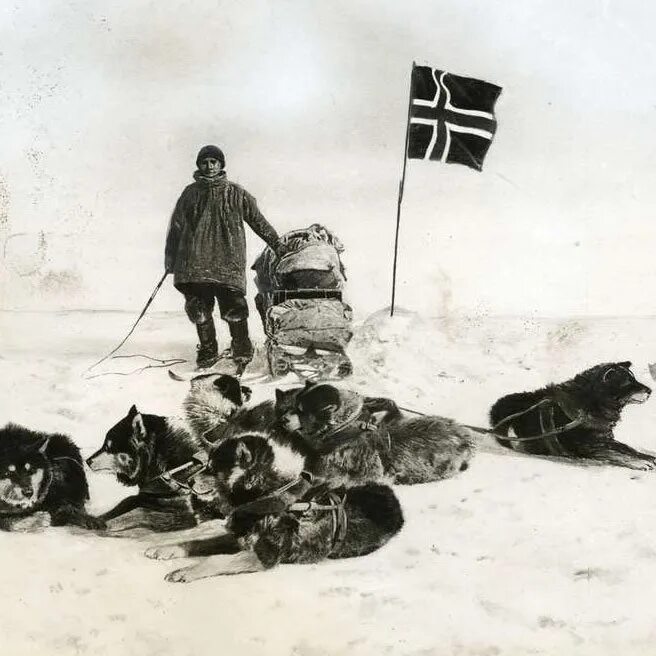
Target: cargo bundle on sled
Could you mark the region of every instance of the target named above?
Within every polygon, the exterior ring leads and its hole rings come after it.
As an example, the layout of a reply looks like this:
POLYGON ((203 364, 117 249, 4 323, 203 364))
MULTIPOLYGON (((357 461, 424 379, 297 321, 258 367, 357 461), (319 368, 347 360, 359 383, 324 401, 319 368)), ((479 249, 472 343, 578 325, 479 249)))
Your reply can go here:
POLYGON ((345 350, 352 336, 352 309, 343 302, 342 291, 346 280, 345 271, 340 256, 344 249, 337 237, 320 224, 313 224, 309 228, 291 231, 280 238, 285 247, 285 253, 280 259, 269 246, 259 256, 252 267, 256 274, 255 280, 258 290, 255 300, 264 328, 269 369, 273 376, 283 376, 291 371, 307 378, 343 377, 351 374, 352 366, 345 350))

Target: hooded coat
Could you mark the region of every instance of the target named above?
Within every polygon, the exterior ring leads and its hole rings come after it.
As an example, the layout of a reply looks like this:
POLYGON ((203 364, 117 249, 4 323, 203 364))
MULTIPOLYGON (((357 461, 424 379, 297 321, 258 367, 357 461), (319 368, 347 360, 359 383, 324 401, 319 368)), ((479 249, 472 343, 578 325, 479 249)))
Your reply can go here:
POLYGON ((244 222, 271 247, 275 249, 278 239, 277 233, 260 212, 254 198, 243 188, 227 179, 224 171, 214 177, 205 177, 198 171, 194 174, 195 182, 185 188, 176 205, 169 225, 165 250, 166 269, 174 272, 174 284, 195 283, 207 283, 228 287, 246 293, 246 246, 244 222))

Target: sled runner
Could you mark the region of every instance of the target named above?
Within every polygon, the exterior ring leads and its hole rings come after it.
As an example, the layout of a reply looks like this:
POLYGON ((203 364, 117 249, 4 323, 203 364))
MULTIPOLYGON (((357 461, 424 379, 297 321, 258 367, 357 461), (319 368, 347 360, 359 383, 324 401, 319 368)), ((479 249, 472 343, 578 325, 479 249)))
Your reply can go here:
POLYGON ((211 367, 203 368, 199 368, 192 361, 177 364, 168 369, 169 377, 177 381, 188 381, 200 375, 207 374, 227 374, 240 378, 245 368, 245 364, 239 363, 227 355, 218 358, 220 359, 211 367))
POLYGON ((340 255, 344 250, 342 244, 330 231, 317 223, 307 228, 286 233, 280 240, 287 252, 280 258, 267 246, 251 268, 257 273, 255 280, 258 290, 255 300, 265 331, 267 362, 271 376, 278 378, 292 372, 302 378, 314 379, 341 378, 352 374, 352 365, 345 350, 352 336, 352 309, 343 302, 342 291, 346 278, 340 255))
POLYGON ((249 373, 243 376, 243 368, 238 367, 234 361, 225 359, 227 360, 220 360, 213 366, 208 368, 200 369, 194 366, 193 363, 188 363, 174 367, 168 368, 168 374, 171 379, 180 382, 189 382, 197 378, 205 375, 224 374, 237 377, 240 381, 250 384, 254 384, 265 381, 268 377, 268 373, 257 372, 249 373))

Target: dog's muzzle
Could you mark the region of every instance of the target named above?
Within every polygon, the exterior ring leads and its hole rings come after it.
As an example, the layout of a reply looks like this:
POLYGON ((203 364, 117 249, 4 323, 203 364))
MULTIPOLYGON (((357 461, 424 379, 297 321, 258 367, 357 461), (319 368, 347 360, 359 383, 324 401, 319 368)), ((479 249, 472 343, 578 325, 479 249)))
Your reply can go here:
POLYGON ((629 403, 639 404, 643 403, 647 401, 651 394, 651 390, 647 388, 634 393, 630 398, 629 403))
POLYGON ((92 471, 115 471, 117 470, 115 457, 107 452, 101 450, 89 457, 85 462, 92 471))
POLYGON ((281 423, 286 430, 291 431, 298 431, 301 427, 300 420, 298 414, 289 412, 283 415, 281 419, 281 423))

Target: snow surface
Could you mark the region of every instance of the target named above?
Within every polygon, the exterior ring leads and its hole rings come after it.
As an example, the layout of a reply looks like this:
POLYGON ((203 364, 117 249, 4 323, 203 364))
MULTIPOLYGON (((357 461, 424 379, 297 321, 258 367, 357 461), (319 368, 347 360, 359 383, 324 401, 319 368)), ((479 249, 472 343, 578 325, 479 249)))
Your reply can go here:
MULTIPOLYGON (((368 557, 309 566, 282 566, 270 572, 212 579, 185 585, 164 583, 164 575, 179 563, 155 562, 141 556, 149 540, 101 538, 59 527, 34 534, 0 534, 1 569, 0 637, 3 652, 13 656, 62 654, 192 656, 201 654, 313 656, 338 655, 490 656, 524 654, 655 654, 656 634, 651 591, 656 585, 656 548, 651 537, 656 520, 656 475, 615 468, 585 468, 506 454, 483 448, 468 471, 451 481, 397 489, 407 519, 403 531, 383 549, 368 557)), ((501 394, 564 379, 597 362, 631 359, 638 378, 648 383, 647 365, 656 352, 656 320, 647 318, 542 320, 477 317, 424 320, 400 310, 391 321, 383 310, 360 325, 351 350, 356 369, 350 385, 371 393, 391 396, 404 406, 485 426, 488 406, 501 394)), ((126 413, 131 403, 150 413, 177 414, 187 384, 171 382, 163 369, 127 376, 81 377, 85 368, 110 349, 131 324, 132 316, 124 313, 4 313, 0 314, 1 421, 16 421, 37 429, 64 431, 73 437, 87 456, 100 444, 107 429, 126 413)), ((181 313, 148 315, 122 353, 141 353, 158 357, 193 357, 194 330, 181 313)), ((617 438, 655 452, 656 400, 641 406, 628 407, 617 438)), ((127 492, 110 478, 89 471, 93 511, 104 511, 127 492)), ((97 371, 129 371, 148 363, 140 359, 109 361, 97 371)), ((255 385, 255 402, 272 396, 273 384, 255 385)))

